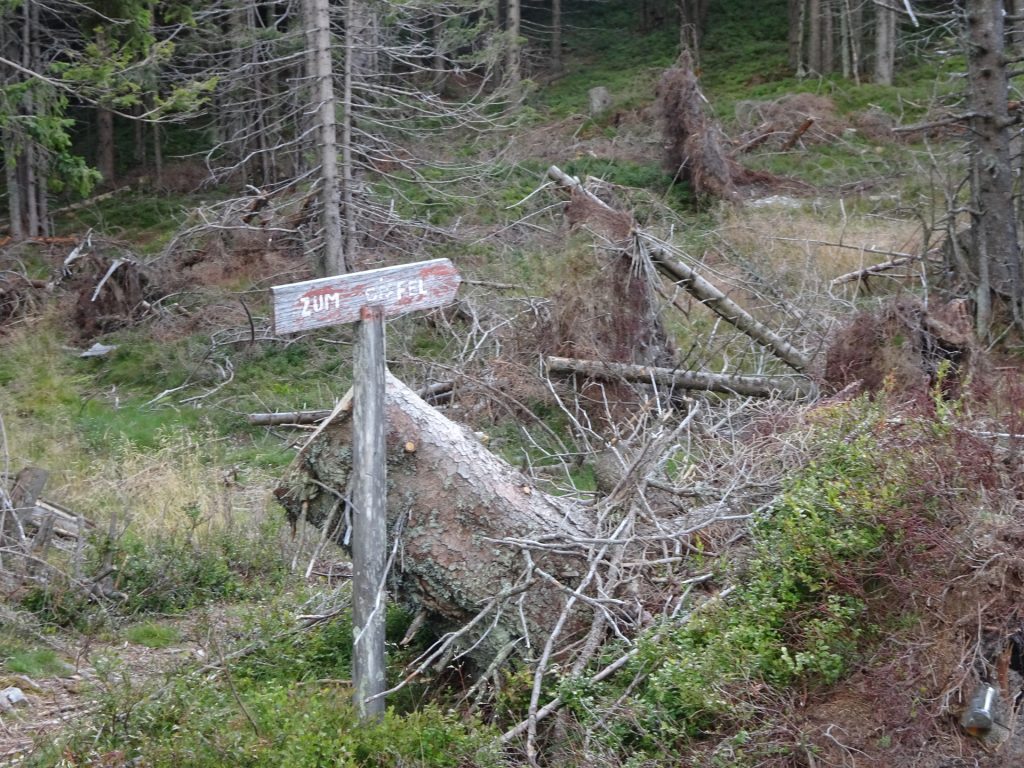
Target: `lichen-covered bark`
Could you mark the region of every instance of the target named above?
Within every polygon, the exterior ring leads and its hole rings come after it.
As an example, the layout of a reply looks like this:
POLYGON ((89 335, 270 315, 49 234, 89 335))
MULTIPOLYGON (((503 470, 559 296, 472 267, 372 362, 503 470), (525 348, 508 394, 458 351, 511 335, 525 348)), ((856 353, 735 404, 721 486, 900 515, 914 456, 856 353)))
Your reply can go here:
MULTIPOLYGON (((535 539, 553 534, 583 536, 589 525, 579 506, 535 490, 530 480, 493 454, 463 427, 445 418, 389 373, 386 400, 387 427, 389 544, 393 546, 397 530, 401 538, 390 582, 393 596, 412 607, 426 609, 435 623, 445 630, 458 627, 477 614, 493 597, 522 583, 527 566, 521 549, 501 542, 506 539, 535 539)), ((351 420, 347 419, 328 427, 303 454, 287 493, 278 495, 293 517, 301 514, 304 501, 308 521, 323 526, 339 496, 345 494, 351 469, 351 420)), ((565 592, 544 579, 535 578, 531 586, 506 603, 494 627, 489 619, 469 640, 474 643, 485 629, 489 634, 478 648, 478 657, 490 657, 509 642, 528 633, 532 645, 555 623, 565 603, 565 592)), ((535 565, 572 587, 587 570, 583 559, 566 555, 536 554, 535 565)), ((564 635, 567 640, 587 622, 586 611, 581 610, 564 635)))

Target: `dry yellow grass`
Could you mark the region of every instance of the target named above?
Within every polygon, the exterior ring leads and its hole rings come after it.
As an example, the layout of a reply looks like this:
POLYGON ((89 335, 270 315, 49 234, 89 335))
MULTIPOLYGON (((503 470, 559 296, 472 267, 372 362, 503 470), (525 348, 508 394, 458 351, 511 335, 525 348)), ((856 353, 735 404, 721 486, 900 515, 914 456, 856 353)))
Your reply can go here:
POLYGON ((254 528, 274 511, 268 494, 274 479, 267 470, 247 467, 243 472, 225 463, 218 436, 202 429, 164 428, 155 432, 155 447, 142 449, 117 432, 117 421, 99 438, 86 436, 78 421, 87 398, 105 397, 104 393, 82 395, 81 382, 61 358, 69 353, 57 342, 59 331, 43 321, 8 333, 3 340, 4 361, 0 373, 4 378, 0 391, 0 473, 16 474, 23 466, 35 465, 51 473, 44 497, 60 503, 102 525, 116 517, 120 527, 127 523, 140 535, 194 529, 195 533, 231 528, 254 528))
POLYGON ((784 283, 798 290, 824 291, 830 281, 839 275, 890 260, 888 253, 918 254, 922 246, 921 225, 914 220, 858 214, 843 215, 837 202, 820 211, 809 205, 794 209, 765 208, 757 209, 748 208, 729 214, 719 230, 722 238, 735 250, 755 259, 761 270, 782 278, 784 283))

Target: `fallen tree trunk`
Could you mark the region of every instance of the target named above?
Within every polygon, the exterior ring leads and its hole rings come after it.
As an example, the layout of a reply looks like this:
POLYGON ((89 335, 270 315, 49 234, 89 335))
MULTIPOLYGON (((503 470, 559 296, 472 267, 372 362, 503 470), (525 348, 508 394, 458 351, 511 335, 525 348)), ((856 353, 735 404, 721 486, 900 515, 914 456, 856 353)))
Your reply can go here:
POLYGON ((756 319, 712 283, 703 277, 694 269, 659 248, 655 247, 650 249, 651 260, 661 273, 670 277, 674 282, 696 298, 703 304, 798 372, 806 370, 810 364, 810 359, 787 341, 778 333, 756 319))
POLYGON ((782 376, 723 374, 675 370, 662 368, 549 356, 544 361, 547 372, 558 374, 580 374, 593 378, 612 381, 621 380, 646 384, 655 383, 680 389, 708 391, 759 397, 776 397, 793 400, 810 399, 816 395, 816 387, 810 379, 802 376, 782 376))
MULTIPOLYGON (((657 239, 648 235, 634 225, 631 230, 634 236, 641 239, 653 265, 663 275, 685 290, 718 315, 798 372, 806 370, 810 364, 810 358, 788 342, 774 330, 757 320, 722 291, 693 268, 680 261, 663 247, 657 239)), ((548 168, 548 176, 571 194, 586 196, 591 203, 622 216, 623 212, 618 212, 584 187, 577 178, 568 175, 555 165, 548 168)))
POLYGON ((247 421, 250 425, 259 426, 300 425, 317 424, 321 422, 332 414, 332 410, 326 409, 314 409, 288 412, 266 412, 252 413, 247 416, 247 421))
POLYGON ((849 272, 834 278, 829 284, 834 287, 849 282, 855 281, 859 282, 866 281, 869 277, 916 262, 927 257, 928 253, 920 255, 910 255, 897 257, 885 262, 849 272))
MULTIPOLYGON (((474 657, 492 660, 520 641, 536 648, 559 618, 569 590, 573 589, 589 566, 582 555, 541 549, 527 556, 523 541, 585 539, 591 524, 577 504, 536 490, 531 480, 488 451, 469 431, 444 417, 389 373, 386 385, 389 541, 396 556, 388 576, 392 593, 409 608, 427 612, 435 628, 444 631, 464 630, 461 645, 473 648, 474 657), (465 631, 466 625, 483 613, 484 617, 465 631)), ((303 519, 318 527, 328 525, 338 508, 347 508, 346 494, 352 475, 352 421, 337 417, 299 454, 291 482, 276 494, 294 522, 303 519)), ((588 608, 575 609, 562 633, 567 642, 589 627, 588 608)), ((344 530, 334 533, 340 544, 347 541, 344 530)))
MULTIPOLYGON (((330 409, 311 409, 298 411, 282 412, 262 412, 252 413, 247 416, 247 421, 250 425, 259 426, 300 425, 319 424, 332 415, 334 411, 330 409)), ((454 383, 450 381, 433 383, 424 387, 416 393, 430 404, 435 404, 451 399, 454 383)))

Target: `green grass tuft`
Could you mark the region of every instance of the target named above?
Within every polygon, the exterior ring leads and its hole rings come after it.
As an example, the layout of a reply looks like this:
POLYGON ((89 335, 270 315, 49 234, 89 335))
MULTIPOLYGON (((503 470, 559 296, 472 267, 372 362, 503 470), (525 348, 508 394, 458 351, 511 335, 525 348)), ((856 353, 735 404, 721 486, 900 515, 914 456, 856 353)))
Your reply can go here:
POLYGON ((68 676, 72 671, 69 665, 59 658, 53 650, 47 649, 38 649, 16 652, 7 657, 3 664, 9 672, 26 675, 31 678, 61 676, 68 676))
POLYGON ((151 622, 147 622, 130 627, 125 634, 126 638, 132 643, 154 649, 161 649, 169 647, 179 641, 181 635, 176 628, 170 625, 151 622))

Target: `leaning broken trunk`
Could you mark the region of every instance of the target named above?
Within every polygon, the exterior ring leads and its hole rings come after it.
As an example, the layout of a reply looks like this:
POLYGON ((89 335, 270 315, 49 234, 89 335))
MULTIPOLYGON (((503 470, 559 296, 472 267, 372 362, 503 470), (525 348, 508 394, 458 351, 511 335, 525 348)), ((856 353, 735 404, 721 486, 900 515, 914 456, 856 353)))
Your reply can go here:
MULTIPOLYGON (((589 564, 577 555, 548 550, 544 543, 585 539, 589 526, 580 504, 554 497, 535 489, 531 480, 491 453, 471 432, 444 417, 389 373, 386 388, 389 543, 392 554, 388 585, 393 598, 414 611, 423 611, 438 632, 463 630, 458 643, 482 663, 494 659, 520 644, 522 649, 542 644, 561 615, 568 599, 566 585, 578 585, 589 564)), ((299 455, 289 485, 277 493, 293 521, 304 518, 316 527, 330 526, 338 543, 345 545, 347 524, 331 525, 360 514, 345 501, 351 474, 352 419, 336 417, 299 455)), ((588 609, 576 609, 560 632, 566 643, 589 627, 588 609)))

